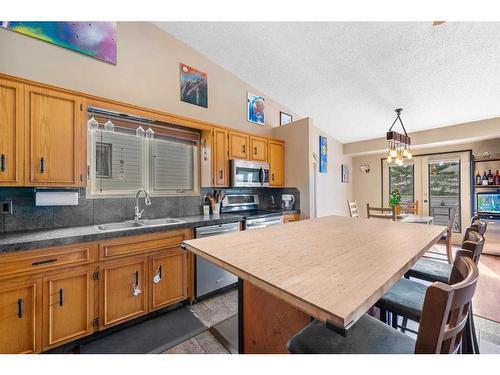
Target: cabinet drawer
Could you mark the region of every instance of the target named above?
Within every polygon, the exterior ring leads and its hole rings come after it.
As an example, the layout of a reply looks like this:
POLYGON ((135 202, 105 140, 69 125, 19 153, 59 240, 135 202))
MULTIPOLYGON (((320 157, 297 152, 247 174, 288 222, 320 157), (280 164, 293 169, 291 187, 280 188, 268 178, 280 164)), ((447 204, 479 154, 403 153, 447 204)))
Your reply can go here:
POLYGON ((127 237, 99 242, 100 255, 101 260, 113 259, 157 250, 167 248, 178 247, 183 241, 192 238, 191 230, 186 229, 184 230, 179 230, 163 233, 127 237))
POLYGON ((94 243, 79 244, 36 250, 15 252, 15 253, 0 256, 0 278, 2 278, 49 270, 60 267, 88 264, 98 260, 97 245, 94 243))

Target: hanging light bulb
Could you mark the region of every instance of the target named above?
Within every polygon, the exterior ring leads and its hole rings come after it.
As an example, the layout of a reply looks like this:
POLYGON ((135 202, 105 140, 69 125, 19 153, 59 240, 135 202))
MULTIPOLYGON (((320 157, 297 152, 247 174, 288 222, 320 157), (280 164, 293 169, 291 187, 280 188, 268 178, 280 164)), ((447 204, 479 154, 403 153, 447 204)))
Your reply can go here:
POLYGON ((408 150, 405 146, 405 148, 403 152, 403 156, 406 157, 408 156, 408 150))
POLYGON ((92 116, 88 121, 88 128, 91 130, 97 130, 99 126, 99 124, 97 120, 95 119, 93 113, 92 116))
POLYGON ((389 153, 390 156, 394 158, 395 156, 396 158, 398 154, 397 153, 396 147, 395 149, 394 147, 392 148, 391 149, 389 153))
POLYGON ((412 154, 410 150, 408 150, 407 154, 407 158, 410 159, 412 159, 412 154))
POLYGON ((114 132, 115 128, 115 125, 110 121, 112 120, 108 120, 104 125, 104 130, 110 132, 114 132))
POLYGON ((389 163, 393 163, 391 162, 393 161, 391 156, 389 155, 387 158, 387 162, 389 163))

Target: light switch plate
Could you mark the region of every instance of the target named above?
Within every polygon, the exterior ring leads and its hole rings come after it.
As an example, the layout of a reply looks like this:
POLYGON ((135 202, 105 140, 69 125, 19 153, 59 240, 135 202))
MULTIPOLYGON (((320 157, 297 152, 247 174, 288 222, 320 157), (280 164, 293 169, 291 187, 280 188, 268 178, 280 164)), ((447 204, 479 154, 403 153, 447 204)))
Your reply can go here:
POLYGON ((12 201, 3 201, 1 202, 0 203, 0 214, 6 215, 11 214, 12 214, 12 201))

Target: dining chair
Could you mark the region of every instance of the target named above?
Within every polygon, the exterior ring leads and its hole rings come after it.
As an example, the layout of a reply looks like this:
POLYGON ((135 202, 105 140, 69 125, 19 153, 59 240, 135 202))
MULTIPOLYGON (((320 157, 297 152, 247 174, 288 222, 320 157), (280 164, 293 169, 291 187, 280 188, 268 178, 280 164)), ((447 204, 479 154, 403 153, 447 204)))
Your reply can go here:
POLYGON ((360 217, 359 214, 358 206, 356 200, 352 201, 347 200, 350 216, 353 218, 358 218, 360 217))
POLYGON ((402 203, 400 204, 402 213, 418 215, 419 211, 419 201, 417 200, 414 202, 402 203))
POLYGON ((449 285, 437 282, 427 288, 421 312, 420 324, 416 340, 368 315, 364 315, 350 328, 345 336, 341 335, 330 329, 322 322, 315 320, 290 339, 287 345, 289 352, 295 354, 407 354, 415 353, 430 354, 438 354, 459 353, 461 346, 462 334, 466 325, 470 304, 475 291, 479 273, 476 264, 465 254, 458 252, 454 265, 453 284, 449 285))
MULTIPOLYGON (((449 220, 447 226, 447 230, 445 234, 437 243, 444 243, 446 247, 446 258, 449 264, 453 264, 453 254, 452 239, 453 225, 456 219, 458 210, 457 207, 453 207, 450 209, 449 220)), ((427 258, 433 258, 428 256, 428 254, 435 255, 443 255, 435 251, 430 250, 423 256, 427 258)))
POLYGON ((395 209, 391 208, 385 208, 371 207, 368 202, 367 204, 367 217, 370 218, 374 218, 389 219, 395 221, 396 221, 395 209), (385 214, 385 213, 389 213, 390 214, 385 214), (372 213, 372 211, 374 212, 376 213, 372 213))

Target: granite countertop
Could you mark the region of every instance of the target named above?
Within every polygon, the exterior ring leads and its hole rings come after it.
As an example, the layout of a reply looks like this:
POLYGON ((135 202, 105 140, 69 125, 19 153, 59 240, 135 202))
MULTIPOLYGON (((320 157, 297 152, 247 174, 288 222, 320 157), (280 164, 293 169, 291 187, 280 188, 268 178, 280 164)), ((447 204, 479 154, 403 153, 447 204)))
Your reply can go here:
POLYGON ((51 229, 47 230, 25 231, 12 232, 0 235, 0 253, 4 253, 23 250, 66 245, 74 243, 87 242, 120 237, 145 234, 180 229, 228 223, 242 221, 244 216, 231 214, 222 214, 206 216, 199 215, 184 217, 175 217, 185 222, 176 224, 160 226, 146 227, 142 227, 117 231, 101 231, 97 229, 97 225, 51 229))

